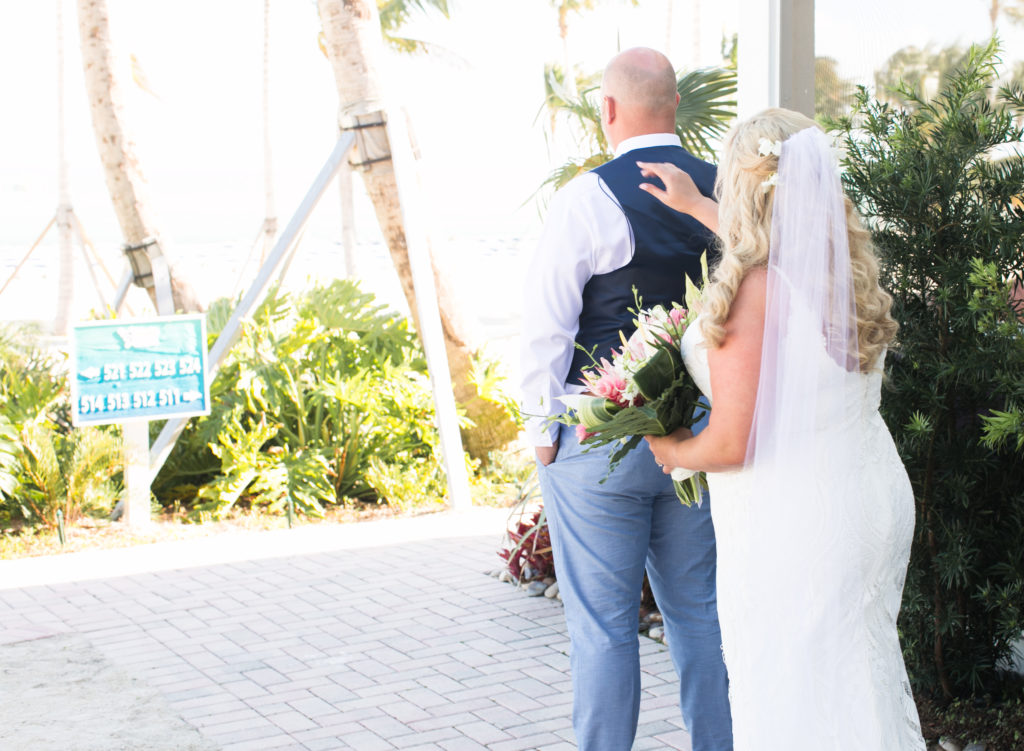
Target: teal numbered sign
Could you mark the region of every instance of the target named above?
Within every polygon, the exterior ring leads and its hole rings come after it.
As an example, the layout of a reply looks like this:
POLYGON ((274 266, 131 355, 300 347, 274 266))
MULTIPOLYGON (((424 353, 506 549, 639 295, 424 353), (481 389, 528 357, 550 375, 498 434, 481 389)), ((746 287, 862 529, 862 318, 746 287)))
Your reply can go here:
POLYGON ((158 318, 90 322, 74 326, 73 334, 71 388, 73 424, 78 425, 123 422, 127 420, 153 420, 209 414, 209 391, 206 381, 207 360, 205 318, 201 315, 181 315, 158 318))

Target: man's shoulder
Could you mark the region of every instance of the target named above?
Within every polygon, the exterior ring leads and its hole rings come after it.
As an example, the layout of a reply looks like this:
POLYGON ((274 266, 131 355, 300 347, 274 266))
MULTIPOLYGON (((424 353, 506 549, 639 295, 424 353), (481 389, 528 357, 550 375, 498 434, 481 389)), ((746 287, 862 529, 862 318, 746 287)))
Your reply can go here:
POLYGON ((666 154, 669 155, 676 164, 685 169, 708 170, 716 170, 715 165, 700 158, 681 146, 665 146, 664 149, 666 154))
POLYGON ((602 172, 609 172, 618 171, 624 168, 630 171, 635 170, 637 161, 665 161, 673 163, 687 171, 713 171, 717 169, 715 165, 696 156, 680 145, 666 145, 643 146, 632 149, 598 167, 593 171, 602 172))
POLYGON ((595 171, 590 170, 575 177, 556 191, 551 204, 552 209, 557 205, 570 205, 584 201, 591 200, 602 193, 600 185, 600 177, 595 171))

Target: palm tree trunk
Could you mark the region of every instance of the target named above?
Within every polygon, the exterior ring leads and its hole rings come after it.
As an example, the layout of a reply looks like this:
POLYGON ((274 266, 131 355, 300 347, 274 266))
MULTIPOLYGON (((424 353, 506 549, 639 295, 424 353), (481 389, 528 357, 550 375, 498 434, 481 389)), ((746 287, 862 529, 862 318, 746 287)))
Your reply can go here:
POLYGON ((58 197, 56 217, 56 226, 58 234, 58 297, 54 329, 57 335, 64 336, 68 333, 73 306, 74 290, 74 278, 72 244, 71 207, 65 137, 64 34, 63 0, 56 0, 57 31, 58 159, 58 197))
POLYGON ((562 47, 564 85, 569 93, 575 96, 576 92, 576 82, 572 64, 569 52, 568 37, 568 9, 566 3, 562 2, 558 9, 558 21, 559 31, 562 47))
POLYGON ((692 33, 691 42, 691 69, 696 71, 700 66, 701 42, 702 38, 700 16, 700 0, 692 0, 692 12, 688 22, 690 24, 692 33))
POLYGON ((673 21, 673 10, 674 0, 666 0, 666 12, 665 29, 666 35, 664 53, 667 58, 672 59, 672 43, 673 21))
MULTIPOLYGON (((334 73, 340 103, 339 122, 342 130, 356 130, 356 146, 350 159, 362 176, 414 321, 419 330, 416 298, 387 130, 378 74, 383 45, 376 4, 371 0, 317 0, 328 54, 334 73)), ((515 436, 516 428, 501 406, 480 398, 470 377, 473 348, 465 323, 459 316, 454 297, 432 258, 441 321, 455 399, 477 426, 463 433, 463 442, 471 455, 485 457, 488 450, 502 445, 515 436)))
MULTIPOLYGON (((202 307, 192 288, 175 271, 166 255, 155 221, 150 210, 143 177, 135 151, 135 145, 126 130, 122 87, 116 72, 116 60, 110 32, 110 26, 106 0, 78 0, 78 19, 86 85, 94 131, 108 189, 126 245, 140 245, 151 237, 157 241, 146 252, 152 261, 162 258, 167 263, 174 311, 199 312, 202 307)), ((146 287, 150 296, 156 303, 156 287, 146 287)))
POLYGON ((348 279, 357 279, 359 275, 359 267, 355 247, 356 243, 354 198, 352 170, 350 165, 344 164, 339 171, 337 179, 340 199, 342 231, 342 244, 345 274, 348 279))
POLYGON ((269 74, 270 62, 269 52, 270 46, 270 0, 264 0, 264 38, 263 59, 262 104, 264 163, 265 213, 263 232, 263 244, 261 252, 261 264, 272 249, 277 231, 277 221, 273 185, 272 156, 272 144, 270 134, 269 74))

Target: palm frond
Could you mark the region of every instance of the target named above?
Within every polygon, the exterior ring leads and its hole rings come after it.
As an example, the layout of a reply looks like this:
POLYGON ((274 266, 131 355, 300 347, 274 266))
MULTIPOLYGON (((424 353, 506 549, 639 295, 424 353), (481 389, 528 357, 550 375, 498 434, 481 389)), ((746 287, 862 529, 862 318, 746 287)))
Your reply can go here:
POLYGON ((378 11, 381 27, 385 34, 395 31, 405 24, 414 13, 418 12, 422 13, 433 10, 441 13, 445 18, 449 18, 449 9, 447 0, 378 0, 378 11))
POLYGON ((62 471, 57 444, 62 438, 47 426, 31 421, 23 427, 21 432, 22 456, 22 476, 35 492, 26 494, 33 497, 35 503, 31 503, 32 522, 54 525, 53 511, 67 498, 67 486, 62 471))
POLYGON ((601 152, 580 160, 570 160, 554 170, 542 184, 540 189, 550 188, 556 191, 564 186, 574 178, 607 162, 613 157, 610 153, 601 152))
POLYGON ((5 415, 0 415, 0 498, 13 498, 21 482, 19 470, 20 461, 19 434, 13 423, 5 415))
MULTIPOLYGON (((600 101, 593 95, 598 89, 599 74, 578 79, 578 83, 588 82, 587 86, 579 85, 576 95, 565 85, 563 72, 556 66, 548 66, 545 75, 545 100, 537 116, 546 111, 551 113, 552 122, 561 116, 577 129, 580 151, 590 156, 571 159, 551 172, 535 192, 534 197, 562 187, 575 177, 612 159, 601 125, 600 101)), ((721 68, 707 68, 684 73, 678 76, 676 86, 681 98, 676 113, 676 131, 684 147, 696 155, 708 158, 713 156, 712 140, 724 133, 735 114, 737 84, 735 71, 721 68)))
POLYGON ((677 85, 680 101, 676 111, 676 132, 686 149, 699 156, 710 157, 714 153, 710 141, 723 134, 736 114, 737 75, 735 71, 721 68, 704 68, 684 73, 678 77, 677 85))

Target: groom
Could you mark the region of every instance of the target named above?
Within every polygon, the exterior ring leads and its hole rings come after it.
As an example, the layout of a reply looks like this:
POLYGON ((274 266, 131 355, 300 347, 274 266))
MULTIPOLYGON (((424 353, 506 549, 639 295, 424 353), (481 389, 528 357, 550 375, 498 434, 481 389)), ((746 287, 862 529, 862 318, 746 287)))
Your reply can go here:
MULTIPOLYGON (((527 435, 536 448, 538 468, 570 639, 574 698, 573 721, 578 747, 584 751, 629 751, 637 730, 641 688, 638 642, 638 613, 645 567, 665 624, 668 645, 680 682, 680 706, 695 751, 729 751, 732 747, 731 722, 716 605, 714 533, 706 499, 702 508, 681 506, 669 479, 656 464, 645 443, 630 453, 606 480, 611 447, 582 451, 573 430, 534 418, 527 423, 527 435)), ((654 50, 639 47, 619 54, 607 65, 602 84, 602 126, 616 158, 571 182, 554 197, 527 279, 522 335, 523 413, 535 416, 565 411, 557 396, 580 392, 580 368, 591 360, 576 344, 599 359, 620 344, 619 331, 630 334, 635 287, 644 307, 684 299, 684 274, 700 283, 700 256, 711 248, 711 235, 693 219, 666 207, 637 187, 642 180, 636 162, 672 162, 690 174, 703 193, 711 195, 716 169, 686 152, 675 134, 676 78, 669 60, 654 50)))

